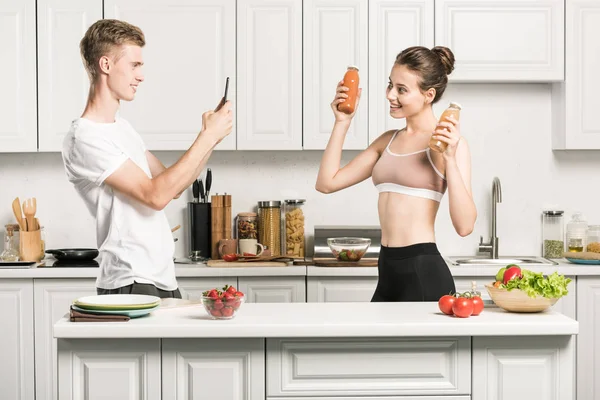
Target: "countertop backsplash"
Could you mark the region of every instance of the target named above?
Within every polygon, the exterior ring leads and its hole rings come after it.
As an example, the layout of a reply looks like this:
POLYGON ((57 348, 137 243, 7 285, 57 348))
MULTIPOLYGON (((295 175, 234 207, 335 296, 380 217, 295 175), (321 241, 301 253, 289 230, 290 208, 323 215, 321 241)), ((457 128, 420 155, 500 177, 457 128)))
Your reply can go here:
MULTIPOLYGON (((451 101, 458 101, 464 107, 461 116, 462 133, 469 142, 472 155, 472 188, 478 211, 478 218, 473 233, 465 238, 458 236, 453 229, 448 210, 448 192, 441 203, 436 226, 438 247, 444 255, 475 255, 480 236, 489 240, 492 180, 495 175, 501 179, 503 199, 497 210, 500 255, 541 255, 541 210, 545 205, 556 204, 566 211, 565 221, 569 221, 572 211, 582 211, 589 224, 600 224, 600 210, 594 188, 600 169, 600 151, 552 151, 550 84, 515 84, 511 85, 453 84, 448 88, 436 111, 451 101)), ((305 207, 307 234, 311 236, 314 225, 378 225, 377 206, 377 192, 370 179, 343 191, 328 195, 320 194, 313 188, 323 151, 215 151, 207 165, 213 170, 212 194, 232 194, 232 217, 239 212, 255 210, 258 200, 307 199, 305 207)), ((14 221, 10 204, 17 195, 22 199, 33 196, 37 198, 37 215, 46 231, 47 248, 74 247, 96 247, 94 221, 66 177, 60 153, 34 153, 20 154, 0 153, 0 221, 2 225, 14 221)), ((181 198, 173 201, 166 209, 171 226, 182 225, 182 229, 175 233, 177 258, 188 254, 188 227, 186 223, 186 203, 192 200, 191 187, 181 198)), ((180 157, 182 152, 155 152, 165 165, 170 165, 180 157)), ((342 162, 347 163, 358 151, 345 151, 342 162)))

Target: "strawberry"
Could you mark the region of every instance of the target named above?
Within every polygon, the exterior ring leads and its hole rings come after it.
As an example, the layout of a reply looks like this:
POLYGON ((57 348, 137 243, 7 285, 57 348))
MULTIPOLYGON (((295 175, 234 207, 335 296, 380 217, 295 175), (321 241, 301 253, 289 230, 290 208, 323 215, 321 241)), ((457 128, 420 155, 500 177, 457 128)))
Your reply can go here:
POLYGON ((233 295, 237 292, 237 289, 234 287, 230 285, 226 285, 223 289, 224 292, 227 292, 233 295))
POLYGON ((219 310, 223 308, 224 306, 223 301, 220 299, 216 299, 212 307, 215 309, 219 310))
POLYGON ((233 308, 229 307, 226 307, 221 310, 222 316, 227 317, 228 317, 232 316, 234 311, 233 308))
POLYGON ((235 294, 236 297, 244 297, 244 293, 240 291, 237 291, 235 294))
POLYGON ((211 309, 210 314, 213 316, 217 316, 215 317, 221 316, 223 315, 221 311, 222 310, 214 309, 215 308, 211 309))

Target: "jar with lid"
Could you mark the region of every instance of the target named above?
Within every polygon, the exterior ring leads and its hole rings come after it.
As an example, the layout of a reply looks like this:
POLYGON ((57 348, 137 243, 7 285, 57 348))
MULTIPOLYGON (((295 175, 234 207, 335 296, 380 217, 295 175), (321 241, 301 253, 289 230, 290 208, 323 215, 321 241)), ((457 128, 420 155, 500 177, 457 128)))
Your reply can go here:
POLYGON ((565 249, 564 240, 564 211, 560 210, 544 210, 542 216, 542 229, 543 251, 543 258, 562 258, 565 249))
POLYGON ((272 256, 281 256, 281 201, 258 201, 258 228, 259 238, 258 242, 270 250, 272 256))
POLYGON ((303 211, 303 206, 306 200, 302 199, 292 199, 288 200, 284 200, 284 206, 283 210, 284 216, 284 227, 285 231, 283 237, 284 248, 285 250, 283 255, 300 260, 305 258, 305 215, 303 211))
POLYGON ((237 214, 237 239, 258 239, 258 217, 256 213, 252 212, 243 212, 237 214))
POLYGON ((567 235, 566 233, 567 248, 569 252, 583 252, 586 247, 586 243, 588 230, 588 225, 580 212, 575 212, 572 217, 571 221, 567 225, 567 235))
POLYGON ((15 224, 7 224, 5 227, 6 230, 4 242, 4 249, 0 257, 1 261, 19 261, 20 257, 18 246, 15 241, 15 236, 14 234, 15 230, 18 230, 18 224, 15 229, 15 224))
POLYGON ((587 241, 586 251, 596 253, 600 253, 600 225, 590 225, 588 229, 587 241))

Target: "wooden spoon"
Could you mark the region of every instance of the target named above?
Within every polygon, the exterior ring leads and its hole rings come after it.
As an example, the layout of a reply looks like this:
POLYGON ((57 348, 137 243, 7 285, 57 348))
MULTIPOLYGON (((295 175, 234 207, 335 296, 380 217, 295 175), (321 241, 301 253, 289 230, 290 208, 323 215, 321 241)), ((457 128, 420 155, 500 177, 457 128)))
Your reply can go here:
POLYGON ((35 222, 35 215, 37 208, 36 201, 35 197, 31 199, 27 199, 23 204, 23 211, 25 215, 27 222, 27 226, 28 230, 33 231, 38 229, 35 222))
POLYGON ((21 208, 20 201, 19 197, 16 197, 13 201, 12 205, 13 211, 13 212, 21 230, 25 231, 27 229, 24 225, 23 216, 21 208))

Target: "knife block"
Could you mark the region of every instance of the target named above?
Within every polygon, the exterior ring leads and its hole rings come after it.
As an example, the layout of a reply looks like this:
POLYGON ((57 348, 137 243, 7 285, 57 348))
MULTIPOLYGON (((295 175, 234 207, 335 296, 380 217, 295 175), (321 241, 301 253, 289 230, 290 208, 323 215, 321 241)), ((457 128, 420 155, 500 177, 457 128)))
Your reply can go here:
POLYGON ((189 233, 190 255, 198 254, 203 258, 207 259, 211 257, 211 203, 204 203, 188 202, 189 233))

